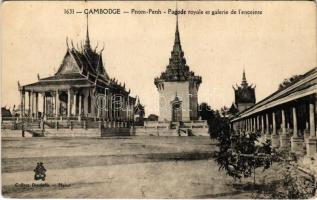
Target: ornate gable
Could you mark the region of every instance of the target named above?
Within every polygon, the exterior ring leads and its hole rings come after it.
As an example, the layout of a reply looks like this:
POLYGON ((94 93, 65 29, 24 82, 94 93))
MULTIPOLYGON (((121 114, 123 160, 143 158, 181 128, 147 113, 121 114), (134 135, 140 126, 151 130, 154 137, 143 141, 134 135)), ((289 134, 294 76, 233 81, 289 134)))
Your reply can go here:
POLYGON ((66 55, 65 55, 62 63, 59 69, 55 75, 63 74, 76 73, 80 73, 80 68, 77 62, 74 58, 70 53, 71 52, 67 51, 66 55))

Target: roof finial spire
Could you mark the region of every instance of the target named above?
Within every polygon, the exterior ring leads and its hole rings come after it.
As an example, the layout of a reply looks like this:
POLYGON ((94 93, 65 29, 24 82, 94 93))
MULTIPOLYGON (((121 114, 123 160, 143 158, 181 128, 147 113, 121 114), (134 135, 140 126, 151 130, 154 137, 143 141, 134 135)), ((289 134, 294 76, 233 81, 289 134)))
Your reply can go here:
POLYGON ((68 41, 68 37, 66 37, 66 41, 67 49, 69 49, 68 41))
POLYGON ((86 30, 86 35, 85 46, 84 44, 85 49, 90 49, 90 45, 89 32, 88 16, 88 12, 86 15, 86 27, 87 25, 86 30))
POLYGON ((176 28, 178 32, 178 3, 176 0, 176 28))
POLYGON ((247 86, 248 84, 246 78, 245 72, 245 68, 243 68, 242 82, 241 86, 242 85, 243 86, 247 86))
POLYGON ((176 26, 175 39, 175 43, 180 43, 179 29, 178 26, 178 3, 176 0, 176 26))
POLYGON ((178 9, 178 5, 176 0, 176 9, 175 13, 176 17, 176 26, 175 37, 173 49, 174 52, 181 52, 182 50, 180 41, 180 37, 178 25, 178 13, 179 15, 178 9))

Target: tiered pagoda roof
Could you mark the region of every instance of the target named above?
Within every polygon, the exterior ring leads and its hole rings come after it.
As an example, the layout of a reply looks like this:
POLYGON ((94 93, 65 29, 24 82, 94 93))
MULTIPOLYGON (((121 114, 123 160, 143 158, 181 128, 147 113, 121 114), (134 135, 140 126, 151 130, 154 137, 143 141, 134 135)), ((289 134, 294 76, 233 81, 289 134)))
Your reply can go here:
POLYGON ((231 121, 237 121, 243 118, 248 117, 260 112, 265 112, 265 111, 289 102, 295 101, 306 96, 316 94, 317 82, 317 67, 315 67, 303 74, 298 76, 293 82, 285 87, 279 89, 273 93, 249 108, 240 113, 238 117, 235 118, 231 121))
POLYGON ((249 85, 246 79, 245 70, 243 70, 242 81, 240 86, 236 85, 236 87, 233 86, 233 88, 235 92, 235 103, 254 103, 256 102, 255 91, 255 87, 253 84, 249 85))
POLYGON ((125 84, 118 83, 117 79, 110 78, 104 66, 102 55, 104 48, 98 51, 98 45, 93 49, 91 48, 89 35, 88 22, 88 15, 87 18, 87 27, 85 43, 79 47, 75 48, 71 40, 71 46, 66 38, 67 50, 62 63, 56 73, 52 76, 44 78, 39 78, 38 82, 23 86, 27 90, 35 90, 42 91, 41 87, 50 87, 54 88, 56 86, 66 85, 70 87, 95 87, 97 91, 106 88, 110 88, 125 93, 131 93, 125 90, 125 84))
POLYGON ((179 31, 178 24, 178 17, 176 14, 176 28, 173 49, 171 52, 171 56, 169 60, 169 64, 167 66, 165 71, 161 73, 160 77, 155 78, 155 82, 156 86, 159 82, 185 81, 192 80, 198 83, 199 85, 201 82, 201 78, 200 76, 196 76, 194 72, 190 71, 189 67, 186 63, 186 59, 185 59, 181 44, 179 31))

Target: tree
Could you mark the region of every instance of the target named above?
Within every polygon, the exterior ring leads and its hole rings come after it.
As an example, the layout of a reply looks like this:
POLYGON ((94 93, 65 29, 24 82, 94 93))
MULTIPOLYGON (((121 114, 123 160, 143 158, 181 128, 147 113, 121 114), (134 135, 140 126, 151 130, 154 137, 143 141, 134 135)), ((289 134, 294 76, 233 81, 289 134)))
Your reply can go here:
POLYGON ((229 176, 231 176, 235 181, 238 179, 245 178, 253 176, 253 185, 252 189, 256 191, 257 195, 256 199, 260 198, 281 199, 302 199, 311 198, 316 192, 315 181, 314 176, 308 177, 299 174, 299 169, 296 164, 297 158, 295 154, 288 151, 277 152, 271 148, 271 142, 259 143, 258 138, 260 137, 260 133, 256 132, 244 133, 246 132, 236 133, 228 131, 225 131, 218 136, 219 145, 219 150, 215 158, 219 166, 219 170, 225 170, 229 176), (281 172, 282 178, 276 183, 266 182, 265 177, 262 179, 261 186, 256 188, 255 180, 256 180, 255 168, 263 168, 264 171, 272 166, 273 162, 278 162, 279 168, 283 171, 281 172))
POLYGON ((158 116, 154 114, 150 114, 147 119, 149 121, 158 121, 158 116))
POLYGON ((203 120, 207 120, 207 121, 213 118, 214 112, 211 108, 207 103, 204 102, 200 104, 199 107, 198 114, 201 118, 203 120))
POLYGON ((216 138, 221 132, 223 129, 229 130, 229 119, 222 116, 220 111, 216 110, 215 112, 207 103, 204 102, 199 105, 199 113, 198 113, 202 120, 207 120, 207 124, 208 122, 210 136, 213 138, 216 138))
POLYGON ((245 133, 235 134, 229 131, 223 131, 218 137, 219 145, 218 143, 219 149, 217 153, 216 160, 219 166, 219 170, 225 169, 228 175, 234 178, 234 180, 239 179, 243 177, 250 177, 254 172, 256 168, 262 167, 266 169, 270 167, 272 163, 272 150, 269 143, 261 143, 260 146, 257 139, 261 133, 253 132, 255 133, 245 133))
POLYGON ((235 104, 233 102, 229 110, 228 111, 229 115, 232 117, 236 116, 239 112, 239 111, 235 104))

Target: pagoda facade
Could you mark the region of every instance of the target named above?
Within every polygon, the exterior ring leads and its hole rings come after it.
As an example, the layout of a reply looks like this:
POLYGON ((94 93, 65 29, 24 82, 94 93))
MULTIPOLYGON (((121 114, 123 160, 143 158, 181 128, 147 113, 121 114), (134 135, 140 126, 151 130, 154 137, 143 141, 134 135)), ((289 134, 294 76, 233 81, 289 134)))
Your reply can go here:
POLYGON ((34 83, 22 86, 18 83, 21 100, 21 117, 67 119, 76 119, 81 120, 83 117, 109 121, 133 121, 134 115, 134 107, 136 98, 130 96, 130 90, 126 89, 125 84, 118 83, 117 79, 110 78, 105 68, 102 57, 103 48, 98 50, 96 46, 93 50, 90 43, 88 24, 88 14, 87 17, 87 24, 86 37, 83 45, 75 49, 72 40, 70 46, 67 38, 66 40, 67 48, 62 63, 56 73, 52 76, 44 78, 38 77, 38 81, 34 83), (42 108, 39 108, 39 101, 42 101, 42 108), (26 103, 26 95, 29 101, 26 103))
POLYGON ((237 109, 241 112, 249 108, 254 105, 256 101, 255 92, 255 86, 251 85, 249 85, 246 79, 245 71, 243 69, 242 81, 239 87, 237 84, 236 87, 233 86, 235 97, 235 105, 237 109))
POLYGON ((186 63, 186 59, 185 59, 181 44, 179 31, 178 24, 178 17, 176 14, 176 27, 174 43, 170 59, 165 71, 161 73, 160 77, 155 78, 154 82, 158 90, 159 94, 159 110, 160 114, 159 117, 159 121, 183 121, 198 120, 198 99, 197 95, 199 87, 202 81, 201 76, 196 76, 194 72, 190 71, 189 67, 186 63))

